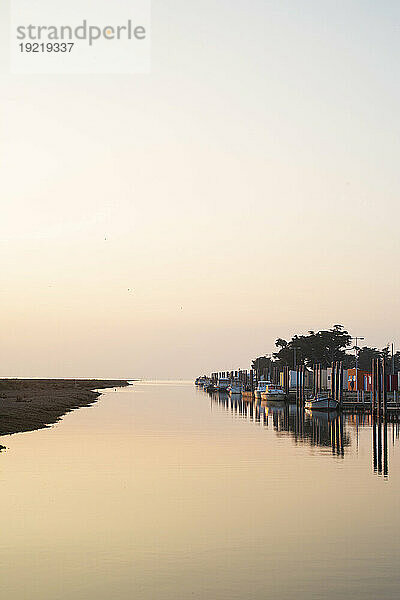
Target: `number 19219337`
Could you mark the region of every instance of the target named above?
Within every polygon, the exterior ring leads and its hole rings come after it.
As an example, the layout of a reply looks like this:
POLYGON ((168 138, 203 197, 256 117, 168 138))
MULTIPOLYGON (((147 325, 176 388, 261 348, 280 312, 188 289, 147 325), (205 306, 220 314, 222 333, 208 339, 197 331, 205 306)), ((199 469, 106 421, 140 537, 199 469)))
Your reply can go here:
POLYGON ((71 52, 74 46, 74 43, 53 43, 49 42, 45 43, 35 43, 25 42, 19 44, 20 51, 28 53, 43 53, 47 52, 62 53, 67 53, 71 52))

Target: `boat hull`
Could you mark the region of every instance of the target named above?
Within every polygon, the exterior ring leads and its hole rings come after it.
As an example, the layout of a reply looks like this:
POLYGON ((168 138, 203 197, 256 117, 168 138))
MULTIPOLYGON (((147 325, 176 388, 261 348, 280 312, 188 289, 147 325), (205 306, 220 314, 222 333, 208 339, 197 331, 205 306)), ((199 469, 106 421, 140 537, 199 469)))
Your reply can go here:
POLYGON ((283 402, 287 399, 285 394, 281 394, 271 393, 266 392, 261 394, 261 399, 267 401, 274 401, 283 402))
POLYGON ((211 384, 209 385, 204 387, 205 391, 210 392, 214 392, 218 391, 215 385, 211 384))
POLYGON ((228 379, 224 378, 225 379, 219 379, 216 383, 217 390, 220 392, 226 392, 229 390, 227 389, 231 387, 230 381, 228 379))
POLYGON ((339 406, 338 402, 330 398, 325 398, 321 399, 315 399, 305 402, 305 408, 309 410, 324 411, 334 411, 338 410, 339 406))

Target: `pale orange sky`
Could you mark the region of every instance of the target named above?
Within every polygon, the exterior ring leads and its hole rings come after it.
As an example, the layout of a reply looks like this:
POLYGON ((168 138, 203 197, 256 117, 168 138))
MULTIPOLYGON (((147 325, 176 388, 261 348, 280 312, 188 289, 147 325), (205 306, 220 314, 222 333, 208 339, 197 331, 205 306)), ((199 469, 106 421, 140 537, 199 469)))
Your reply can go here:
POLYGON ((289 1, 214 3, 171 2, 153 3, 153 43, 152 74, 144 76, 10 76, 3 60, 1 83, 1 175, 2 191, 0 227, 0 375, 9 376, 191 377, 203 371, 246 367, 252 357, 274 350, 274 339, 342 323, 370 345, 400 344, 399 305, 399 83, 398 70, 400 10, 397 3, 289 1))

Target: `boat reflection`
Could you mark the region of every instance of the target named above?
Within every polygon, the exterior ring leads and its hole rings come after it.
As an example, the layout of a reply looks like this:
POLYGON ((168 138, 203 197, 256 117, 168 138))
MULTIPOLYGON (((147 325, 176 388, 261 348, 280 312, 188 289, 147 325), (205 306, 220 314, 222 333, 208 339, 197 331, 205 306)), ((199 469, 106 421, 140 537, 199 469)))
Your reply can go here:
POLYGON ((305 411, 292 404, 277 402, 269 402, 261 400, 247 401, 241 398, 231 397, 227 394, 211 394, 211 401, 240 417, 268 427, 271 426, 278 435, 291 437, 296 444, 306 443, 313 447, 318 448, 324 451, 328 450, 337 456, 344 456, 345 450, 352 443, 349 434, 344 431, 343 416, 336 412, 318 413, 310 411, 305 411))
POLYGON ((399 438, 400 430, 399 422, 389 422, 374 418, 369 414, 344 414, 340 412, 319 412, 304 410, 293 404, 277 402, 277 403, 254 399, 249 400, 240 396, 230 396, 225 393, 210 393, 211 404, 218 406, 236 416, 267 428, 272 428, 278 436, 288 436, 297 444, 306 444, 322 452, 330 452, 334 457, 344 458, 354 439, 358 448, 360 428, 367 428, 372 430, 372 464, 374 473, 385 478, 389 477, 389 459, 388 440, 391 434, 393 447, 399 438))

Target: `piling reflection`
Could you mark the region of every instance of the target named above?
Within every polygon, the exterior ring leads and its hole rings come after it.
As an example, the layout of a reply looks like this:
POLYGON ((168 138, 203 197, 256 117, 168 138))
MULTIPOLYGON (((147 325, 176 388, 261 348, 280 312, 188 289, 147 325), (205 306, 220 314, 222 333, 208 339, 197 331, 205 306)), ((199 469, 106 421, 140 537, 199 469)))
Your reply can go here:
POLYGON ((388 423, 379 419, 373 419, 372 430, 372 442, 373 446, 372 450, 373 454, 373 464, 374 472, 387 478, 389 474, 388 453, 388 423))
POLYGON ((344 457, 345 449, 351 444, 350 437, 344 430, 343 417, 338 413, 313 413, 302 409, 294 405, 286 403, 276 403, 257 400, 253 401, 244 400, 240 397, 231 397, 227 394, 215 393, 210 396, 212 401, 235 415, 266 427, 271 426, 278 436, 290 436, 297 444, 306 443, 313 447, 324 451, 329 450, 335 455, 344 457))
POLYGON ((286 436, 292 438, 295 444, 306 444, 321 452, 329 452, 334 456, 344 459, 346 454, 352 446, 352 437, 357 445, 356 450, 358 450, 360 428, 369 428, 372 432, 372 465, 374 473, 387 479, 389 475, 389 446, 388 441, 391 437, 393 447, 399 439, 400 425, 396 418, 391 421, 364 413, 344 414, 340 412, 324 412, 308 411, 296 405, 282 402, 276 403, 245 398, 238 396, 230 396, 226 393, 210 393, 211 403, 228 411, 237 417, 247 420, 264 427, 273 429, 278 436, 286 436))
POLYGON ((337 413, 317 413, 309 411, 305 411, 296 406, 288 405, 279 410, 273 410, 273 422, 275 431, 289 434, 298 443, 306 443, 313 447, 323 451, 330 450, 335 455, 343 457, 345 452, 345 448, 350 445, 350 436, 344 433, 343 418, 341 414, 337 413))

